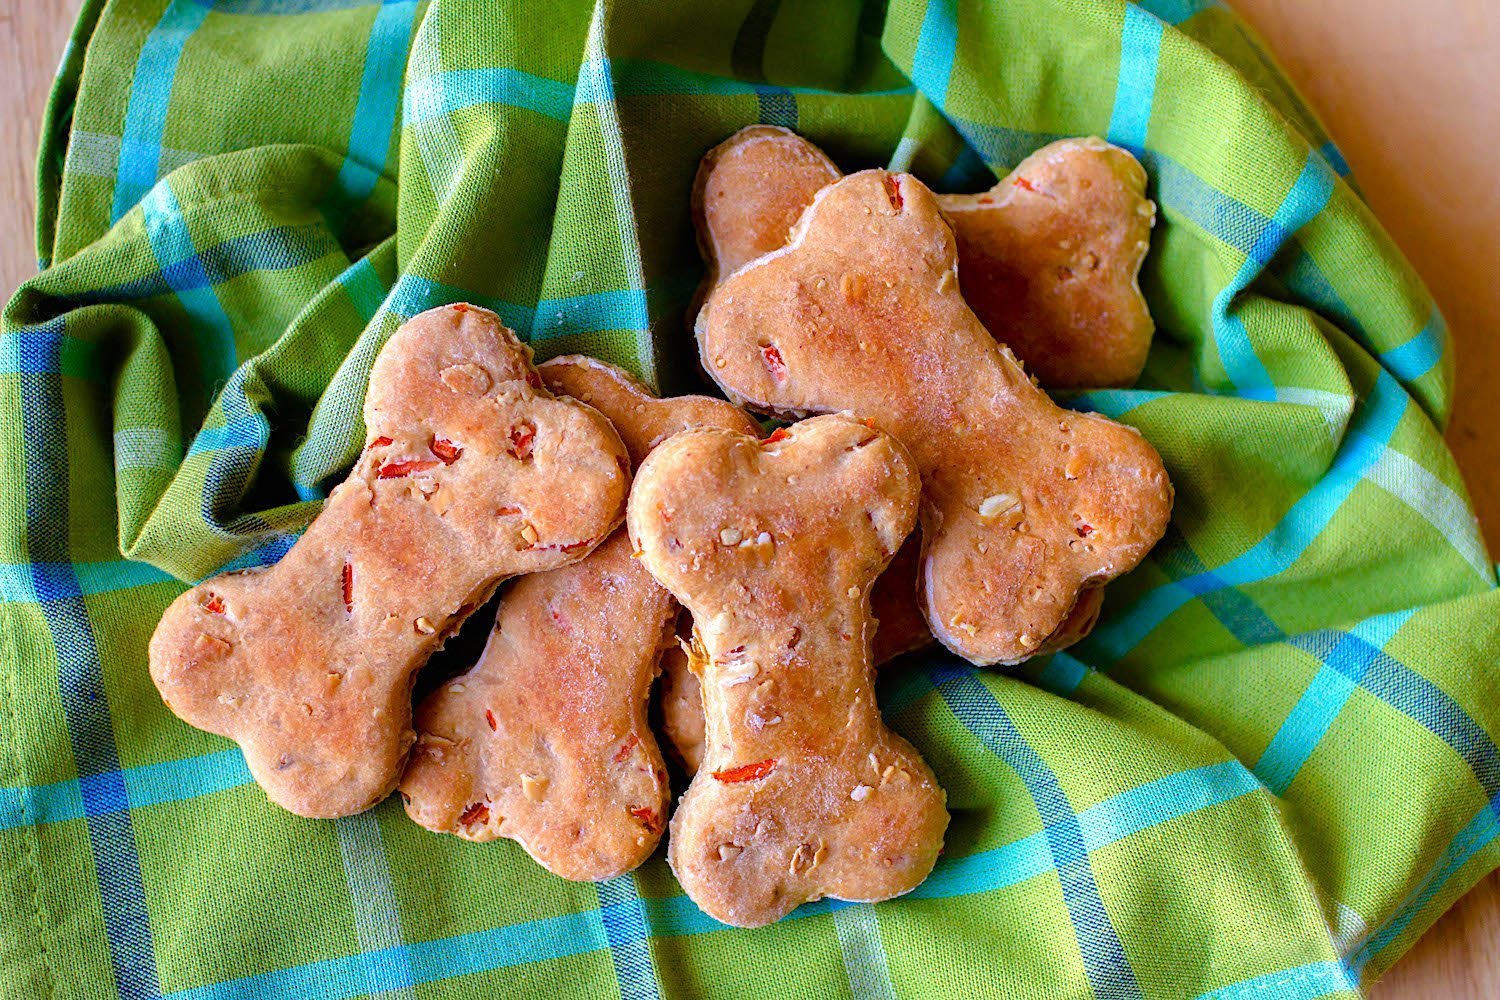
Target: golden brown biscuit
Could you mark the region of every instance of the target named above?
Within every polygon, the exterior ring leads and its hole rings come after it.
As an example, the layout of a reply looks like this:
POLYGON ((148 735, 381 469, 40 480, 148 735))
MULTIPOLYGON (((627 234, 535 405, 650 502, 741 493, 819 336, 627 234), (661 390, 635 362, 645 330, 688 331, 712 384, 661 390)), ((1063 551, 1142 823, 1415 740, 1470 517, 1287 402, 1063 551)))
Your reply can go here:
MULTIPOLYGON (((670 791, 661 755, 646 719, 647 701, 661 651, 672 639, 678 604, 633 557, 625 531, 618 531, 581 563, 518 580, 504 595, 493 633, 477 665, 434 691, 416 711, 417 744, 401 784, 408 814, 423 827, 473 840, 513 839, 550 872, 575 880, 604 880, 635 868, 652 853, 664 828, 670 791)), ((753 434, 758 426, 747 414, 724 401, 700 397, 658 400, 617 368, 578 356, 552 359, 538 368, 549 390, 590 403, 612 421, 637 462, 662 438, 690 426, 718 426, 753 434)))
POLYGON ((987 192, 974 195, 940 195, 936 199, 956 236, 961 290, 967 302, 991 335, 1011 349, 1042 384, 1055 389, 1131 385, 1140 377, 1155 327, 1137 281, 1155 219, 1155 204, 1145 197, 1146 172, 1131 154, 1098 138, 1061 139, 1036 151, 987 192))
MULTIPOLYGON (((678 641, 661 655, 658 697, 661 713, 660 725, 668 748, 674 752, 686 775, 693 776, 701 765, 706 738, 701 686, 698 677, 702 665, 694 663, 690 639, 691 617, 684 613, 679 623, 678 641)), ((872 662, 878 668, 907 652, 923 648, 935 641, 923 618, 915 595, 920 563, 920 539, 914 534, 905 541, 887 569, 877 579, 871 591, 871 606, 876 628, 872 644, 872 662)), ((1037 655, 1062 649, 1084 638, 1092 629, 1102 605, 1103 588, 1086 588, 1057 631, 1038 648, 1037 655)))
MULTIPOLYGON (((1130 385, 1141 374, 1155 328, 1137 282, 1155 218, 1155 205, 1145 197, 1146 172, 1130 153, 1094 137, 1059 140, 1033 153, 989 191, 974 195, 937 195, 937 201, 956 234, 961 290, 979 319, 996 339, 1009 346, 1041 383, 1054 389, 1130 385)), ((788 129, 754 125, 735 134, 704 156, 695 188, 695 217, 710 287, 748 261, 784 245, 788 228, 821 189, 842 176, 817 146, 788 129)))
POLYGON ((826 896, 868 902, 911 891, 931 871, 948 821, 943 792, 915 749, 883 725, 872 688, 870 588, 913 525, 921 486, 914 467, 895 438, 836 414, 804 421, 774 442, 719 430, 691 430, 668 439, 641 465, 627 519, 643 565, 693 613, 707 721, 706 757, 672 820, 668 859, 687 894, 711 917, 737 926, 759 926, 776 920, 801 903, 826 896))
POLYGON ((707 153, 700 163, 693 188, 692 209, 702 255, 709 269, 707 288, 750 261, 785 245, 790 230, 818 190, 843 176, 837 166, 815 145, 790 130, 779 126, 757 125, 745 127, 707 153))
POLYGON ((720 399, 699 395, 658 398, 622 369, 581 354, 552 358, 537 367, 549 390, 586 403, 598 410, 613 422, 626 446, 633 463, 639 465, 656 445, 675 433, 694 427, 719 427, 751 435, 760 434, 759 423, 743 410, 720 399))
POLYGON ((977 664, 1014 663, 1033 655, 1066 619, 1084 588, 1100 584, 1134 567, 1166 529, 1172 492, 1158 454, 1136 431, 1100 417, 1061 410, 1030 382, 1011 354, 988 335, 958 291, 954 240, 930 191, 915 178, 872 169, 827 186, 800 220, 791 243, 739 270, 714 289, 697 321, 702 363, 735 402, 780 415, 848 410, 895 435, 912 453, 923 475, 923 577, 920 591, 928 624, 943 645, 977 664))
POLYGON ((541 387, 526 347, 487 310, 457 305, 424 312, 403 325, 384 346, 373 367, 363 412, 369 441, 348 478, 332 492, 322 511, 281 561, 264 569, 218 576, 184 593, 168 608, 149 645, 151 675, 168 706, 186 722, 239 742, 253 775, 273 801, 303 816, 335 817, 362 811, 392 791, 412 741, 410 692, 417 671, 505 577, 567 565, 587 555, 621 521, 630 476, 625 448, 606 419, 584 404, 554 398, 541 387))
MULTIPOLYGON (((1143 367, 1155 327, 1136 281, 1155 219, 1155 205, 1144 196, 1145 172, 1129 152, 1092 137, 1056 141, 1030 155, 1009 175, 982 195, 936 195, 957 240, 961 291, 989 332, 1012 349, 1044 384, 1060 388, 1132 384, 1143 367)), ((703 157, 695 186, 694 203, 700 249, 710 269, 699 300, 723 277, 757 257, 784 245, 786 228, 823 187, 842 176, 819 147, 789 129, 753 125, 733 135, 703 157)), ((915 582, 904 586, 901 554, 871 595, 877 619, 884 623, 876 638, 876 664, 883 662, 882 645, 893 642, 892 654, 918 648, 930 638, 914 599, 903 605, 902 592, 916 594, 915 582)), ((1054 634, 1038 646, 1037 653, 1064 648, 1087 635, 1098 615, 1103 594, 1092 588, 1054 634)), ((669 736, 682 735, 685 758, 692 755, 691 734, 702 730, 690 716, 666 715, 669 736)), ((684 697, 672 704, 690 705, 694 678, 687 676, 670 686, 684 697)), ((685 658, 668 655, 663 668, 669 676, 687 668, 685 658)))
MULTIPOLYGON (((872 645, 872 660, 876 668, 905 653, 926 646, 934 641, 917 604, 916 589, 920 559, 920 541, 914 533, 907 539, 873 585, 870 600, 875 629, 872 645)), ((692 658, 690 637, 691 616, 683 615, 685 629, 679 628, 679 642, 662 655, 659 693, 662 732, 689 777, 697 772, 704 754, 705 724, 701 687, 692 658)))
POLYGON ((647 697, 677 609, 675 601, 633 560, 628 538, 618 531, 581 563, 518 580, 504 592, 495 627, 476 666, 429 694, 416 711, 417 742, 400 785, 409 816, 422 827, 476 841, 512 838, 550 872, 574 880, 604 880, 634 868, 653 852, 665 824, 670 790, 661 755, 645 719, 647 697))

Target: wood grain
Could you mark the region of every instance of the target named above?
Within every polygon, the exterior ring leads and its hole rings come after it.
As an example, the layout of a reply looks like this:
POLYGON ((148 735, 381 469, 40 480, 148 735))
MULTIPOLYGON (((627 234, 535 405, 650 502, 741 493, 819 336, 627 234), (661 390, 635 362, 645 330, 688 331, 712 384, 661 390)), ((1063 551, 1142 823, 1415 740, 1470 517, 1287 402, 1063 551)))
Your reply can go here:
MULTIPOLYGON (((1500 146, 1500 7, 1487 0, 1229 0, 1269 42, 1289 74, 1322 114, 1376 212, 1426 280, 1447 316, 1460 359, 1456 410, 1448 438, 1466 475, 1492 550, 1500 550, 1500 409, 1489 405, 1489 393, 1500 378, 1500 338, 1493 335, 1500 312, 1500 284, 1491 271, 1500 253, 1500 173, 1487 160, 1500 146)), ((7 294, 35 270, 32 179, 37 125, 56 62, 72 22, 77 0, 0 0, 0 66, 16 68, 0 95, 0 290, 7 294)), ((1500 879, 1497 873, 1468 893, 1370 993, 1377 1000, 1500 997, 1500 879)))
POLYGON ((4 76, 12 82, 0 89, 0 294, 7 298, 17 285, 36 271, 34 229, 34 166, 40 118, 54 73, 77 10, 79 0, 0 0, 0 67, 7 67, 4 76))

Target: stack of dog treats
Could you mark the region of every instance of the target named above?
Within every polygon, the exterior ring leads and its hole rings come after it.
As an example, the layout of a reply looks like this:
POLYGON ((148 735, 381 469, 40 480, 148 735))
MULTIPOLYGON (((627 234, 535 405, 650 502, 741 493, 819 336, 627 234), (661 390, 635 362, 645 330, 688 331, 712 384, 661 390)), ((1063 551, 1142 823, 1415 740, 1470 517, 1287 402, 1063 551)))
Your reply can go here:
POLYGON ((880 901, 914 889, 933 868, 948 821, 943 790, 916 750, 884 725, 874 698, 872 666, 935 640, 975 665, 1012 664, 1078 640, 1093 626, 1105 582, 1135 567, 1165 530, 1173 493, 1157 453, 1134 429, 1057 407, 1020 366, 1051 388, 1130 384, 1140 372, 1154 327, 1135 282, 1155 216, 1139 163, 1097 139, 1065 140, 1041 149, 985 194, 939 197, 912 176, 871 169, 845 177, 817 147, 785 129, 756 125, 707 153, 692 202, 708 270, 694 324, 704 369, 729 398, 657 398, 612 365, 575 355, 532 366, 529 350, 488 311, 460 304, 423 312, 395 332, 373 366, 364 413, 369 439, 355 467, 284 559, 265 569, 221 575, 186 592, 167 610, 150 644, 150 672, 168 707, 191 725, 235 739, 269 798, 302 816, 337 817, 366 809, 398 787, 416 823, 472 840, 514 839, 545 868, 569 879, 605 880, 640 865, 670 825, 668 860, 686 892, 709 915, 736 926, 762 926, 815 898, 880 901), (512 576, 480 661, 411 708, 417 672, 467 618, 512 576), (658 674, 663 736, 693 780, 676 806, 648 706, 658 674), (765 437, 746 409, 795 421, 765 437))

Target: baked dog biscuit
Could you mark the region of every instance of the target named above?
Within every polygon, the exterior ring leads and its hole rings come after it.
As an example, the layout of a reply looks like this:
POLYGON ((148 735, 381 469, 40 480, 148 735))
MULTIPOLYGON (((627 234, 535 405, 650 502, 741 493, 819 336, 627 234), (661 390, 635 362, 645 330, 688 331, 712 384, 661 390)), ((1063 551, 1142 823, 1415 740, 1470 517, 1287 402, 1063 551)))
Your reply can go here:
POLYGON ((939 195, 936 201, 952 227, 957 243, 961 292, 991 335, 1010 348, 1043 385, 1058 389, 1132 385, 1139 377, 1149 350, 1155 326, 1137 281, 1155 219, 1155 204, 1145 197, 1146 172, 1132 154, 1095 137, 1058 140, 1034 152, 987 192, 974 195, 939 195))
MULTIPOLYGON (((920 560, 920 544, 916 534, 908 537, 883 573, 875 580, 870 598, 875 627, 872 645, 872 660, 876 668, 905 653, 931 644, 934 640, 920 612, 915 590, 920 560)), ((689 777, 696 773, 703 757, 705 732, 702 692, 692 656, 692 647, 679 627, 680 642, 662 655, 659 695, 662 731, 689 777)), ((684 615, 684 624, 690 627, 690 616, 684 615)))
POLYGON ((417 742, 400 785, 408 815, 422 827, 476 841, 513 838, 544 868, 564 878, 587 881, 608 879, 638 866, 653 851, 664 828, 670 791, 661 755, 645 719, 647 698, 677 607, 632 557, 628 537, 618 531, 581 563, 517 580, 503 593, 495 627, 476 666, 429 694, 416 711, 417 742))
MULTIPOLYGON (((673 643, 678 604, 633 557, 627 533, 620 530, 580 563, 517 580, 504 594, 495 627, 477 665, 429 694, 416 712, 417 743, 400 786, 408 814, 423 827, 473 840, 514 839, 547 870, 571 880, 603 880, 635 868, 652 853, 664 828, 671 793, 661 756, 645 715, 662 648, 673 643)), ((549 390, 590 403, 613 422, 636 462, 660 439, 687 427, 713 425, 753 434, 756 421, 728 402, 703 397, 657 400, 620 370, 589 358, 567 356, 538 367, 549 390)))
POLYGON ((537 367, 549 390, 586 403, 598 410, 615 424, 634 464, 638 466, 659 443, 683 430, 699 427, 718 427, 754 436, 760 433, 759 423, 743 410, 720 399, 699 395, 658 398, 619 367, 580 354, 552 358, 537 367))
POLYGON ((785 245, 792 227, 819 189, 841 178, 841 171, 818 147, 787 128, 755 124, 742 129, 704 155, 696 175, 692 198, 692 209, 701 252, 710 270, 705 283, 709 288, 746 263, 785 245))
MULTIPOLYGON (((919 574, 920 542, 916 534, 909 537, 871 589, 871 608, 877 624, 872 645, 872 662, 878 668, 907 652, 921 649, 934 641, 921 612, 914 593, 919 574)), ((689 778, 697 772, 703 758, 706 736, 701 685, 697 675, 702 663, 693 659, 693 650, 682 625, 691 626, 690 616, 684 614, 678 628, 679 642, 661 654, 659 697, 662 734, 689 778)), ((1102 606, 1103 588, 1085 588, 1073 609, 1055 633, 1038 648, 1037 655, 1062 649, 1082 639, 1092 630, 1102 606)))
POLYGON ((526 347, 487 310, 455 304, 421 313, 396 331, 374 362, 364 407, 368 443, 351 472, 289 552, 272 567, 218 576, 184 593, 167 609, 149 645, 150 673, 168 707, 188 723, 239 742, 252 774, 273 801, 304 816, 335 817, 362 811, 393 790, 413 739, 410 696, 416 672, 505 577, 563 566, 585 557, 622 520, 630 476, 625 448, 604 416, 575 401, 554 398, 542 388, 526 347))
POLYGON ((896 439, 837 414, 801 422, 776 441, 710 429, 683 432, 662 444, 640 467, 628 514, 629 530, 645 567, 693 613, 707 724, 706 756, 672 819, 668 859, 686 893, 712 918, 742 927, 773 923, 799 904, 826 896, 861 901, 885 900, 913 889, 933 868, 948 820, 943 792, 915 749, 885 727, 874 699, 869 649, 874 626, 869 609, 870 587, 914 524, 920 487, 915 468, 896 439))
POLYGON ((976 664, 1015 663, 1035 653, 1069 616, 1082 591, 1134 568, 1164 531, 1171 506, 1171 489, 1158 454, 1136 431, 1098 416, 1062 411, 1032 384, 1012 355, 988 335, 958 290, 954 240, 930 191, 913 177, 871 169, 826 187, 801 219, 789 245, 744 267, 715 288, 696 322, 702 362, 731 399, 761 411, 784 415, 848 410, 892 434, 910 450, 923 477, 923 562, 920 594, 929 626, 943 645, 976 664))
MULTIPOLYGON (((1145 197, 1146 172, 1130 153, 1094 137, 1058 140, 1035 152, 990 190, 976 195, 936 195, 938 204, 956 234, 961 292, 988 331, 1017 355, 1042 384, 1056 389, 1130 385, 1140 375, 1155 327, 1137 282, 1155 219, 1155 205, 1145 197)), ((695 187, 694 212, 710 287, 748 261, 784 245, 788 228, 819 191, 842 175, 817 146, 789 129, 754 125, 738 132, 703 157, 695 187)))

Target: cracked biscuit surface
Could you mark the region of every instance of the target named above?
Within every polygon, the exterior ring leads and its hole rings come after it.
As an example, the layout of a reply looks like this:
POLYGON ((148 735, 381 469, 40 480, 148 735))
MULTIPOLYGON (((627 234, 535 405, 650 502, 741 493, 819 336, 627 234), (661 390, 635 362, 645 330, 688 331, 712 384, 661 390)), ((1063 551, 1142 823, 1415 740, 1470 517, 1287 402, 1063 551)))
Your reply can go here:
POLYGON ((923 477, 923 565, 919 592, 928 624, 943 645, 976 664, 1015 663, 1037 653, 1068 620, 1083 593, 1133 568, 1163 534, 1173 494, 1159 455, 1137 431, 1101 417, 1060 409, 1029 380, 1013 356, 987 333, 959 293, 954 239, 931 192, 913 177, 871 169, 827 186, 803 215, 788 245, 741 268, 713 290, 695 325, 703 365, 732 400, 779 416, 848 410, 894 435, 909 449, 923 477))
POLYGON ((505 577, 563 566, 587 556, 621 521, 630 479, 626 450, 608 421, 590 407, 549 395, 530 363, 530 351, 487 310, 456 304, 421 313, 396 330, 373 364, 364 410, 368 441, 350 474, 283 559, 264 569, 217 576, 184 593, 167 609, 149 645, 150 673, 168 707, 188 723, 239 742, 252 774, 273 801, 304 816, 335 817, 362 811, 392 791, 413 740, 410 695, 416 672, 505 577))
POLYGON ((921 484, 905 449, 892 437, 846 417, 833 415, 806 420, 767 441, 720 430, 688 431, 668 439, 641 465, 627 515, 630 534, 647 569, 693 613, 707 728, 705 758, 671 822, 668 860, 687 894, 711 917, 740 927, 770 924, 801 903, 828 896, 861 902, 888 899, 918 886, 935 864, 948 821, 944 793, 914 747, 885 727, 873 696, 869 590, 913 526, 921 484))
MULTIPOLYGON (((632 556, 628 535, 620 529, 580 563, 519 579, 504 592, 495 627, 476 666, 435 690, 416 710, 417 744, 400 786, 408 814, 423 827, 473 840, 514 839, 547 870, 573 880, 603 880, 635 868, 653 852, 664 829, 671 794, 662 758, 646 717, 647 701, 663 647, 671 642, 679 605, 632 556)), ((658 399, 617 368, 587 357, 554 358, 537 368, 549 390, 591 404, 613 423, 637 463, 663 438, 688 427, 717 426, 752 434, 759 428, 752 418, 727 402, 700 396, 658 399)))

